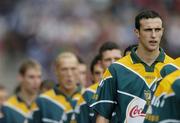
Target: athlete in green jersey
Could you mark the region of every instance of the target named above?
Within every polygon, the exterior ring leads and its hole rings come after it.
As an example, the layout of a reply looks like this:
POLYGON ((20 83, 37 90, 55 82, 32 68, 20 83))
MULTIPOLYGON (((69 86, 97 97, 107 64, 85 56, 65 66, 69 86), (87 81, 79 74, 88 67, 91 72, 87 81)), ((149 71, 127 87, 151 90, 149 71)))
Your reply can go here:
MULTIPOLYGON (((91 104, 90 101, 93 96, 95 93, 98 86, 98 84, 101 80, 103 75, 103 73, 106 69, 108 67, 115 61, 121 58, 121 51, 119 47, 116 43, 112 42, 106 42, 100 47, 99 51, 99 55, 97 55, 94 59, 91 64, 91 70, 93 82, 94 84, 87 88, 82 95, 82 97, 79 101, 78 103, 80 114, 79 112, 78 121, 80 123, 95 123, 96 117, 96 113, 88 106, 91 104)), ((116 119, 117 119, 115 115, 114 115, 115 113, 114 112, 112 119, 111 117, 111 122, 114 123, 116 123, 116 119)))
POLYGON ((40 86, 41 82, 41 69, 40 64, 33 60, 28 60, 23 62, 19 69, 19 73, 20 89, 18 93, 8 99, 5 103, 2 108, 2 111, 4 116, 5 122, 3 123, 23 123, 27 122, 28 118, 28 117, 33 109, 36 107, 35 100, 39 91, 40 86))
POLYGON ((81 92, 77 85, 78 79, 78 63, 79 65, 77 58, 73 53, 69 52, 65 52, 58 55, 55 61, 55 72, 58 82, 58 86, 57 86, 53 89, 39 96, 36 102, 37 106, 32 115, 32 119, 30 119, 30 123, 75 123, 77 122, 76 117, 76 113, 75 108, 79 99, 81 95, 81 92))
POLYGON ((97 90, 96 95, 94 95, 94 102, 91 106, 98 114, 96 121, 98 123, 107 123, 111 117, 113 111, 116 107, 118 110, 117 115, 119 119, 119 123, 125 123, 123 122, 132 123, 141 123, 144 121, 145 115, 143 112, 143 109, 146 103, 146 102, 150 100, 151 94, 154 90, 156 86, 157 81, 161 78, 160 71, 164 65, 173 61, 174 60, 167 56, 164 52, 159 46, 163 33, 163 25, 162 20, 158 13, 151 11, 144 11, 136 16, 135 23, 135 28, 136 26, 135 32, 139 40, 138 47, 133 48, 130 55, 126 56, 114 63, 107 69, 101 82, 97 90))
POLYGON ((167 74, 159 83, 157 88, 151 101, 151 105, 147 105, 147 114, 145 119, 145 123, 179 123, 180 121, 180 81, 180 68, 179 70, 180 64, 180 58, 175 61, 175 64, 169 64, 164 67, 161 72, 167 74), (174 69, 174 71, 169 71, 169 69, 170 67, 174 69), (176 69, 178 70, 175 70, 176 69))

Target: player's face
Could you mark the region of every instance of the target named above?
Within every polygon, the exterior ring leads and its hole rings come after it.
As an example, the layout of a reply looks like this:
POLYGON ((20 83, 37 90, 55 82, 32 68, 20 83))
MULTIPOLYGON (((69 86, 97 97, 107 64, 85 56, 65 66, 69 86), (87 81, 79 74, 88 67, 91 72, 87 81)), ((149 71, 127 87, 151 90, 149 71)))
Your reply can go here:
POLYGON ((108 50, 104 52, 103 51, 102 58, 102 65, 105 70, 107 67, 108 67, 114 62, 122 57, 121 55, 121 51, 117 49, 112 49, 114 50, 108 50))
POLYGON ((69 57, 65 58, 61 58, 59 61, 58 65, 56 69, 56 72, 57 78, 62 89, 63 88, 65 90, 70 91, 75 89, 76 87, 76 86, 78 79, 78 62, 76 58, 72 57, 69 57))
POLYGON ((25 91, 26 90, 28 93, 33 94, 37 94, 39 91, 40 86, 41 82, 42 73, 40 68, 31 68, 27 69, 24 75, 21 75, 22 89, 23 87, 25 91))
POLYGON ((99 64, 97 64, 94 66, 93 77, 94 82, 100 82, 102 78, 103 74, 103 69, 101 65, 99 64))
POLYGON ((1 107, 3 103, 7 100, 8 96, 8 92, 4 89, 3 89, 1 90, 0 91, 0 107, 1 107))
POLYGON ((81 85, 85 87, 87 82, 87 66, 84 64, 79 64, 78 68, 79 74, 79 78, 80 84, 83 84, 81 85))
POLYGON ((139 40, 139 45, 140 49, 142 47, 144 50, 151 51, 159 50, 159 46, 163 33, 162 21, 160 18, 151 18, 147 19, 144 19, 140 20, 140 28, 139 30, 135 29, 135 32, 139 40))

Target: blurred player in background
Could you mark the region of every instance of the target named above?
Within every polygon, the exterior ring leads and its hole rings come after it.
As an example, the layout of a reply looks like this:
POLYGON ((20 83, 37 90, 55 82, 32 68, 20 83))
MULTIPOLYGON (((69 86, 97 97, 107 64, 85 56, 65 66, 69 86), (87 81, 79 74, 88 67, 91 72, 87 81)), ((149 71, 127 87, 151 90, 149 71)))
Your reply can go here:
POLYGON ((168 63, 174 61, 170 57, 166 55, 162 49, 159 46, 163 33, 164 29, 162 20, 158 13, 151 11, 146 10, 140 13, 136 16, 135 21, 135 33, 139 41, 138 43, 138 47, 133 48, 130 54, 115 62, 108 68, 104 74, 101 82, 98 87, 96 95, 93 96, 95 102, 91 106, 98 114, 96 121, 98 123, 108 123, 112 116, 114 109, 117 108, 118 110, 117 115, 119 123, 125 122, 130 123, 142 123, 145 117, 145 115, 142 111, 145 105, 147 100, 149 100, 151 93, 155 86, 157 81, 161 78, 159 71, 164 65, 168 63))
POLYGON ((101 64, 101 60, 100 55, 96 55, 94 59, 92 61, 90 66, 90 70, 92 75, 92 83, 95 83, 93 84, 100 82, 102 78, 103 72, 104 71, 101 64))
POLYGON ((8 96, 8 92, 6 88, 2 85, 0 85, 0 123, 4 123, 6 121, 3 121, 3 115, 1 109, 2 106, 5 101, 7 100, 8 96))
MULTIPOLYGON (((79 122, 81 123, 85 122, 94 123, 96 119, 96 115, 94 111, 91 111, 93 110, 89 108, 91 98, 92 98, 95 93, 99 83, 102 78, 102 77, 104 70, 114 62, 122 57, 121 55, 121 51, 119 47, 116 43, 112 42, 106 42, 100 47, 99 54, 101 55, 97 55, 94 59, 91 64, 91 70, 94 77, 99 79, 94 81, 95 83, 88 88, 87 88, 83 94, 83 95, 82 99, 78 102, 78 104, 80 107, 80 111, 79 122)), ((116 119, 115 114, 113 114, 113 118, 111 118, 111 122, 114 123, 116 123, 116 119)))
POLYGON ((6 88, 2 85, 0 85, 0 108, 7 99, 8 97, 8 92, 6 88))
POLYGON ((3 106, 2 109, 3 114, 5 119, 5 123, 24 123, 26 122, 30 112, 35 107, 35 103, 34 102, 39 92, 39 88, 41 83, 41 77, 42 75, 41 66, 37 61, 31 60, 25 60, 21 65, 19 69, 19 72, 18 79, 20 83, 20 89, 17 94, 14 95, 7 100, 3 106))
POLYGON ((98 84, 102 77, 104 69, 103 71, 103 69, 101 63, 100 55, 98 55, 92 60, 90 69, 91 69, 92 76, 92 80, 94 84, 88 88, 83 92, 82 96, 78 102, 78 106, 77 106, 79 109, 79 115, 77 116, 78 118, 78 123, 85 123, 83 122, 90 123, 94 123, 95 121, 95 117, 96 119, 94 111, 89 108, 88 103, 91 99, 93 95, 96 91, 95 90, 98 84))
POLYGON ((117 60, 119 60, 122 56, 122 52, 117 44, 113 42, 107 42, 105 43, 100 47, 99 52, 101 59, 101 63, 103 67, 104 70, 108 67, 114 62, 117 60))
POLYGON ((58 82, 58 84, 55 88, 48 91, 40 95, 37 99, 36 104, 37 102, 37 107, 34 111, 32 115, 33 116, 30 120, 31 123, 75 123, 76 121, 76 113, 75 109, 77 102, 77 101, 81 95, 81 88, 77 85, 78 77, 78 67, 79 63, 77 57, 73 53, 69 52, 64 52, 59 54, 55 60, 54 66, 55 70, 55 74, 57 78, 58 82))
POLYGON ((88 70, 87 66, 81 58, 77 59, 79 60, 78 71, 79 69, 79 83, 77 83, 83 87, 87 87, 89 83, 88 82, 88 77, 87 76, 88 72, 87 68, 88 70))

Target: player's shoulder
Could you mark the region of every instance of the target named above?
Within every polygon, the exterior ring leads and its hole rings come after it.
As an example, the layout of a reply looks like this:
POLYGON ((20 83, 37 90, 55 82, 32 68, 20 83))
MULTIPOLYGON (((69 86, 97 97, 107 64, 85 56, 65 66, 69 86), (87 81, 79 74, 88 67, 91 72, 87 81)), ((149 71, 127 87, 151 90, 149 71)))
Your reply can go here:
POLYGON ((4 104, 5 106, 12 105, 16 105, 18 102, 17 96, 15 95, 11 96, 4 104))
POLYGON ((88 92, 95 93, 98 87, 99 83, 96 83, 92 85, 85 90, 85 92, 88 92))
POLYGON ((42 97, 54 97, 55 96, 54 89, 50 89, 52 90, 48 90, 48 91, 41 94, 40 95, 39 97, 41 98, 42 97))
POLYGON ((175 60, 166 54, 165 55, 164 62, 166 64, 175 62, 173 61, 175 60))
POLYGON ((38 104, 43 102, 47 102, 52 101, 56 98, 57 95, 55 94, 54 89, 52 89, 50 90, 39 95, 39 96, 36 101, 38 104))
POLYGON ((177 70, 173 72, 164 77, 160 82, 155 94, 156 96, 160 96, 162 93, 167 92, 165 93, 169 94, 173 93, 172 86, 177 79, 180 75, 180 70, 177 70))
POLYGON ((108 69, 107 73, 111 73, 109 74, 114 75, 117 73, 120 74, 127 70, 129 68, 133 67, 134 65, 130 54, 128 55, 127 55, 118 60, 110 65, 110 67, 108 67, 108 69), (120 68, 121 70, 122 71, 119 70, 120 68))
POLYGON ((162 68, 161 66, 160 73, 162 77, 164 77, 177 70, 178 69, 179 69, 178 65, 176 64, 176 60, 173 59, 167 55, 165 55, 165 59, 163 63, 162 64, 162 68))
POLYGON ((114 65, 118 65, 119 63, 119 65, 124 64, 132 64, 132 62, 131 55, 129 54, 125 56, 113 63, 114 65))

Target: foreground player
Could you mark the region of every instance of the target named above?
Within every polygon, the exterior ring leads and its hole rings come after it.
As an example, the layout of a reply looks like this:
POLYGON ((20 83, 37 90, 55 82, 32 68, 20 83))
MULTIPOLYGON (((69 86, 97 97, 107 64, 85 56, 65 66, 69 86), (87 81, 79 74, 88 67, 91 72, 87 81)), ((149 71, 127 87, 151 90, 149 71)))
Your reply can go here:
POLYGON ((165 123, 180 123, 180 83, 180 58, 176 60, 175 61, 175 65, 171 64, 166 65, 162 70, 161 73, 166 73, 165 77, 162 79, 158 85, 158 86, 151 101, 151 105, 147 105, 148 107, 146 116, 145 121, 145 123, 160 123, 158 122, 165 123), (177 65, 177 67, 173 72, 168 70, 166 69, 169 67, 176 67, 177 65))
POLYGON ((115 108, 119 109, 117 115, 119 123, 125 122, 130 123, 142 123, 145 117, 145 115, 142 111, 147 100, 149 100, 148 94, 150 95, 157 81, 161 78, 159 71, 164 65, 168 63, 174 61, 170 57, 166 55, 162 49, 159 46, 164 30, 162 20, 158 13, 151 11, 143 11, 136 16, 135 21, 135 33, 139 41, 138 43, 138 47, 132 49, 131 54, 126 56, 114 63, 108 68, 104 74, 101 82, 98 87, 96 95, 93 96, 95 101, 91 106, 98 114, 96 121, 98 123, 108 123, 114 109, 115 108))
POLYGON ((41 77, 42 73, 41 71, 41 67, 39 63, 33 60, 27 60, 22 63, 19 69, 19 76, 20 88, 19 92, 15 95, 9 98, 8 100, 2 108, 5 120, 5 123, 24 123, 26 122, 29 115, 30 112, 31 114, 31 110, 34 109, 35 105, 34 101, 36 98, 38 94, 40 85, 41 83, 41 77))
POLYGON ((69 52, 65 52, 58 55, 55 61, 55 73, 58 81, 58 85, 53 89, 40 95, 37 100, 37 107, 33 114, 33 116, 30 120, 31 123, 75 123, 76 121, 75 113, 75 109, 77 101, 81 95, 80 90, 77 85, 78 77, 78 63, 79 65, 77 58, 73 53, 69 52))

